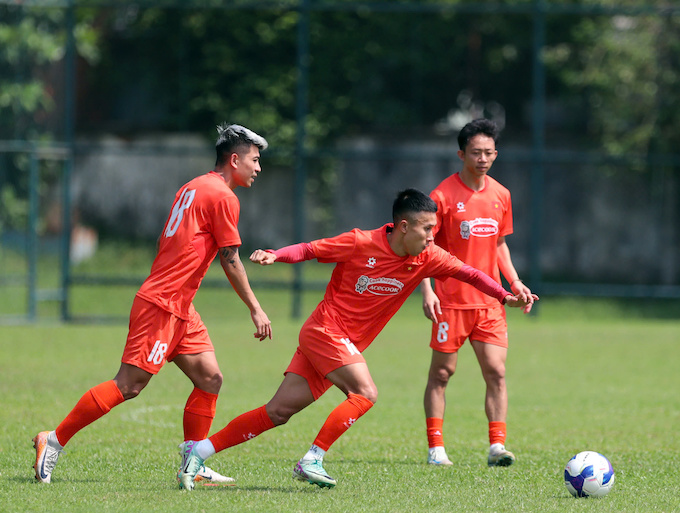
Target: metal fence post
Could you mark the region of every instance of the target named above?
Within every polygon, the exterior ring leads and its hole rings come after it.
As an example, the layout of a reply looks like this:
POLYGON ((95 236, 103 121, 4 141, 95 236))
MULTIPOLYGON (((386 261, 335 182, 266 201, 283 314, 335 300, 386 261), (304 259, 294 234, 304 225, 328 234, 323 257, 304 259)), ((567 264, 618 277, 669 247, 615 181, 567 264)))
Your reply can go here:
MULTIPOLYGON (((305 144, 306 136, 306 120, 308 109, 308 90, 310 50, 309 46, 310 4, 309 0, 303 0, 299 13, 297 40, 297 65, 296 114, 296 155, 294 195, 294 233, 296 242, 303 242, 305 235, 305 200, 306 178, 306 160, 307 156, 305 144)), ((300 318, 303 286, 303 268, 302 263, 294 266, 292 317, 300 318)))
POLYGON ((65 57, 65 138, 68 154, 64 166, 63 176, 62 217, 62 233, 60 257, 61 263, 61 318, 65 321, 70 319, 69 307, 71 228, 71 189, 70 185, 74 156, 75 108, 75 76, 76 70, 75 19, 75 0, 70 0, 67 10, 66 22, 67 38, 65 57))
POLYGON ((545 68, 542 54, 545 43, 546 23, 545 0, 534 0, 533 23, 533 82, 532 137, 533 155, 531 167, 531 227, 529 252, 530 272, 530 286, 535 292, 540 292, 542 278, 540 257, 542 237, 543 202, 545 145, 545 105, 546 91, 545 68))

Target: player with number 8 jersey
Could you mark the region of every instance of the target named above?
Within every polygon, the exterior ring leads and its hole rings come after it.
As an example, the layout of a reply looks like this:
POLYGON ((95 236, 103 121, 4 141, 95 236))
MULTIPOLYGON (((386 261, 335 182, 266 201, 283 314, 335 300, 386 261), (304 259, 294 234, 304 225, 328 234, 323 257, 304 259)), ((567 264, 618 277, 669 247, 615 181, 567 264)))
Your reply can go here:
MULTIPOLYGON (((119 370, 115 377, 88 390, 54 431, 42 431, 34 438, 36 480, 49 483, 58 458, 64 446, 76 433, 126 400, 135 398, 167 361, 175 363, 194 385, 184 408, 183 424, 185 441, 207 436, 214 417, 217 398, 222 382, 222 376, 208 332, 193 304, 194 297, 210 265, 217 255, 228 279, 239 296, 249 309, 256 328, 255 337, 261 340, 272 336, 271 324, 251 289, 238 251, 241 241, 237 226, 241 205, 233 190, 237 187, 250 187, 260 171, 260 151, 269 146, 264 138, 241 125, 218 125, 217 156, 214 170, 192 179, 177 192, 168 218, 158 241, 158 250, 149 275, 137 293, 131 309, 128 335, 119 370)), ((216 483, 228 483, 234 481, 202 465, 195 479, 216 483)))

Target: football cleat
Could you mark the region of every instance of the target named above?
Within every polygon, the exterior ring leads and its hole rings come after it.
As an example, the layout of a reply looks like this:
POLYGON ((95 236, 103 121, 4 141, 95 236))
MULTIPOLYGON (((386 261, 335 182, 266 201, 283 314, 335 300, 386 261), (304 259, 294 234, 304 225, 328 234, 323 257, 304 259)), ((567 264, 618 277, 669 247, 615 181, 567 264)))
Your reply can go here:
POLYGON ((293 478, 313 484, 314 484, 322 488, 332 488, 337 484, 336 480, 329 476, 322 466, 322 461, 320 460, 306 461, 300 460, 296 465, 293 471, 293 478))
POLYGON ((178 474, 179 478, 179 488, 190 491, 194 489, 194 480, 205 461, 196 454, 194 449, 197 442, 193 441, 187 441, 179 445, 182 459, 178 474))
POLYGON ((39 432, 33 439, 34 447, 36 450, 36 460, 34 466, 36 481, 43 483, 51 483, 51 475, 55 467, 60 454, 63 449, 53 447, 48 440, 49 431, 39 432))
POLYGON ((429 448, 428 452, 427 463, 431 465, 442 466, 449 466, 453 464, 449 459, 444 448, 440 446, 438 447, 429 448))
POLYGON ((506 467, 512 465, 516 459, 513 453, 505 449, 503 445, 498 444, 494 444, 490 449, 488 457, 488 466, 497 466, 506 467))
POLYGON ((202 465, 199 470, 194 479, 194 483, 199 483, 203 485, 219 484, 223 485, 227 485, 235 483, 235 479, 231 477, 224 476, 213 470, 205 465, 202 465))

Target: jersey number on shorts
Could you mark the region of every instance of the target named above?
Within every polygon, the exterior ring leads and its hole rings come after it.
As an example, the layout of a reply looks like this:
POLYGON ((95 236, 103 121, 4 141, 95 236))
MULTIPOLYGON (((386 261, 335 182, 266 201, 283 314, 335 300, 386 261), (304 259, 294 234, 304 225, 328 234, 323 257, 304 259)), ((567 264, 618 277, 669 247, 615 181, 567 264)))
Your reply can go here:
POLYGON ((445 343, 448 339, 448 334, 449 326, 447 322, 440 322, 438 325, 437 337, 437 341, 440 343, 445 343))
POLYGON ((179 199, 175 204, 165 232, 165 237, 170 237, 175 234, 182 220, 184 212, 193 202, 196 190, 185 189, 182 193, 179 199))
POLYGON ((157 340, 146 362, 153 362, 153 364, 157 365, 161 364, 165 357, 165 354, 168 348, 168 343, 163 343, 159 340, 157 340))
POLYGON ((347 338, 342 338, 341 340, 346 346, 350 355, 358 355, 361 353, 360 352, 352 342, 347 338))

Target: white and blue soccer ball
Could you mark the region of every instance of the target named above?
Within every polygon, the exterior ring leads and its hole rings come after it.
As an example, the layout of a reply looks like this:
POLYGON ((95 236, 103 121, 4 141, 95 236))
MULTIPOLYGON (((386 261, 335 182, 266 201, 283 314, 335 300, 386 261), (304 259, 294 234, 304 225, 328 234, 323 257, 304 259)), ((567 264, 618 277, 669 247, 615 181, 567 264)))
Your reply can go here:
POLYGON ((609 460, 601 454, 593 451, 584 451, 577 454, 569 460, 565 468, 564 475, 565 484, 570 493, 576 497, 603 497, 609 493, 615 481, 615 474, 612 466, 609 460))

